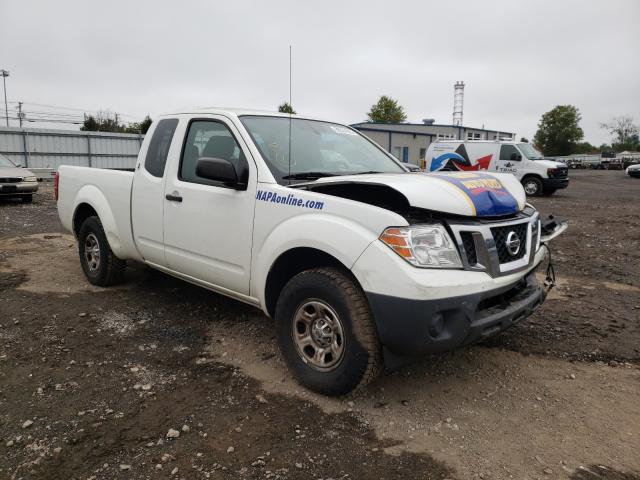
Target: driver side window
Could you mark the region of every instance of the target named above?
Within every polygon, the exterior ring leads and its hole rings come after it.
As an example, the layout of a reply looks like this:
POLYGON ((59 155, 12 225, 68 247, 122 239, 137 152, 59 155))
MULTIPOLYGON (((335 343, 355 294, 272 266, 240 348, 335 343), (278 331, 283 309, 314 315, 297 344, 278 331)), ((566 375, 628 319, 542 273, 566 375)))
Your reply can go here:
POLYGON ((520 153, 516 147, 512 145, 502 145, 500 151, 500 160, 511 161, 519 161, 523 158, 520 153))
POLYGON ((238 178, 246 178, 248 174, 248 163, 235 138, 227 126, 220 122, 211 120, 194 120, 190 125, 183 149, 180 167, 180 179, 183 181, 208 185, 223 186, 222 183, 200 177, 196 173, 196 166, 199 158, 217 158, 227 160, 234 166, 238 178))

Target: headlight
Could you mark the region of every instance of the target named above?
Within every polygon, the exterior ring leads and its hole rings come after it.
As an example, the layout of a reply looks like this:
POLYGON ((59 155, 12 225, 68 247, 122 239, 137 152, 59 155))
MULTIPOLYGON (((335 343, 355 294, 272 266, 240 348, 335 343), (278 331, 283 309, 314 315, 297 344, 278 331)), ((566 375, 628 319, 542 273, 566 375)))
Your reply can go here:
POLYGON ((26 182, 37 182, 37 177, 35 176, 25 176, 27 177, 23 177, 23 181, 26 182))
POLYGON ((378 238, 408 262, 417 267, 430 268, 462 268, 461 260, 455 245, 445 228, 441 225, 418 225, 409 227, 392 227, 385 230, 378 238))

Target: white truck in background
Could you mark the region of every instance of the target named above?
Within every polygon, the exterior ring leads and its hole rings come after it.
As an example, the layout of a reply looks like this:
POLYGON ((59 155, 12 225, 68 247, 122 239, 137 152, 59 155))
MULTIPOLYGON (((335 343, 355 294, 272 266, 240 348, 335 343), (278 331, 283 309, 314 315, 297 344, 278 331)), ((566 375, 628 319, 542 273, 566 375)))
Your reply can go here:
POLYGON ((513 175, 479 172, 411 174, 385 151, 353 129, 339 124, 274 113, 210 109, 160 116, 146 136, 133 172, 68 166, 60 167, 56 180, 56 197, 61 223, 78 238, 80 262, 89 282, 105 287, 123 280, 127 260, 140 262, 187 281, 258 307, 275 320, 281 349, 291 371, 303 385, 327 395, 342 395, 373 380, 386 360, 452 349, 503 330, 531 314, 545 299, 545 289, 536 281, 535 270, 547 255, 544 243, 565 229, 563 224, 546 225, 532 206, 526 204, 523 188, 513 175))
POLYGON ((472 141, 440 140, 430 144, 426 153, 427 162, 425 171, 429 172, 446 171, 491 171, 503 173, 510 173, 520 180, 527 195, 536 196, 553 194, 556 190, 567 188, 569 183, 567 166, 563 163, 545 159, 541 153, 528 143, 517 143, 509 141, 492 141, 478 140, 472 141))

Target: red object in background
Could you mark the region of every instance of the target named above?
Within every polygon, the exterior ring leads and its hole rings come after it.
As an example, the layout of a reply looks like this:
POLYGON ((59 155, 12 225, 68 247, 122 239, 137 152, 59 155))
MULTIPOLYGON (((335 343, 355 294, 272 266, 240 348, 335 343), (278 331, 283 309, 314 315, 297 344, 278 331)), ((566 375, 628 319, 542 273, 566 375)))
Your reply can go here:
POLYGON ((478 159, 476 164, 468 166, 459 164, 454 161, 458 169, 466 171, 488 170, 488 169, 492 156, 492 154, 485 156, 478 159))
POLYGON ((59 173, 57 172, 55 172, 54 181, 54 198, 57 202, 59 195, 59 173))

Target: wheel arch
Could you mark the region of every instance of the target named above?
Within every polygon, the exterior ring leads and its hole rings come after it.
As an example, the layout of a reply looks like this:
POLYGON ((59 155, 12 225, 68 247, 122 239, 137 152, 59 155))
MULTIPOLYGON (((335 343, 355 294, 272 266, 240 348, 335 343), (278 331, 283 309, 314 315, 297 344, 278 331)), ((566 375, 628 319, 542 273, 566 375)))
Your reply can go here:
POLYGON ((108 201, 102 192, 96 187, 92 185, 86 185, 79 190, 75 198, 73 211, 72 222, 73 233, 77 237, 83 221, 87 218, 93 215, 97 216, 102 224, 105 235, 113 252, 120 258, 124 258, 124 251, 118 226, 108 201))
POLYGON ((264 291, 265 309, 272 318, 275 316, 275 309, 280 293, 288 281, 296 275, 304 271, 315 268, 328 267, 336 268, 340 270, 353 280, 360 289, 361 286, 357 279, 346 265, 332 255, 316 248, 308 247, 296 247, 282 253, 275 261, 271 267, 266 279, 264 291))

